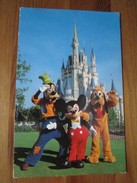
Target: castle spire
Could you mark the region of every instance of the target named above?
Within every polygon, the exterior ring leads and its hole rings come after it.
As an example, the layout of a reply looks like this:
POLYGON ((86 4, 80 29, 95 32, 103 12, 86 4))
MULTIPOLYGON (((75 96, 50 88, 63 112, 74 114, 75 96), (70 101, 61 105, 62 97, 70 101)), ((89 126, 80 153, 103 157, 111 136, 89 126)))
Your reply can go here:
POLYGON ((112 78, 111 89, 112 90, 116 92, 117 92, 117 91, 113 80, 112 78))
POLYGON ((73 40, 78 43, 78 39, 76 27, 76 23, 75 22, 74 29, 74 36, 73 40))
POLYGON ((64 94, 63 96, 62 87, 61 80, 59 78, 57 81, 57 86, 56 84, 57 91, 59 95, 59 96, 63 98, 64 94))
POLYGON ((95 55, 92 47, 91 54, 91 58, 95 60, 96 60, 95 55))
POLYGON ((62 69, 65 69, 65 66, 63 61, 62 66, 61 70, 62 69))
POLYGON ((72 46, 71 44, 72 48, 73 56, 73 63, 75 66, 78 62, 78 57, 79 59, 78 54, 78 49, 79 45, 77 33, 76 27, 76 23, 74 26, 74 34, 72 42, 72 46))

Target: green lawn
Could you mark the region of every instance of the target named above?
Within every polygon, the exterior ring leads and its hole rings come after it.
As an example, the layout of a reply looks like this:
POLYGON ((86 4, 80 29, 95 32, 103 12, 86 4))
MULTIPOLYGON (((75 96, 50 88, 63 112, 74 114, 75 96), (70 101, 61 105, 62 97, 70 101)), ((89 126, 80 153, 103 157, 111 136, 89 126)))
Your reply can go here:
MULTIPOLYGON (((36 140, 38 136, 38 133, 36 132, 23 133, 19 132, 21 133, 15 133, 15 148, 14 152, 15 156, 14 161, 14 177, 35 177, 56 176, 61 176, 66 175, 64 176, 78 175, 99 174, 107 174, 122 173, 126 172, 125 148, 125 141, 123 140, 111 140, 111 144, 113 153, 116 157, 117 158, 117 162, 113 163, 106 163, 102 161, 101 161, 97 164, 95 164, 85 163, 85 167, 82 169, 71 168, 69 169, 56 169, 55 161, 56 159, 56 155, 58 151, 59 147, 57 142, 56 140, 52 140, 48 143, 41 159, 35 167, 30 167, 28 171, 24 171, 20 170, 20 166, 24 160, 24 159, 29 152, 33 144, 36 140)), ((91 138, 90 136, 87 145, 86 156, 90 155, 91 143, 91 138)), ((103 154, 101 152, 101 158, 103 158, 103 154)))

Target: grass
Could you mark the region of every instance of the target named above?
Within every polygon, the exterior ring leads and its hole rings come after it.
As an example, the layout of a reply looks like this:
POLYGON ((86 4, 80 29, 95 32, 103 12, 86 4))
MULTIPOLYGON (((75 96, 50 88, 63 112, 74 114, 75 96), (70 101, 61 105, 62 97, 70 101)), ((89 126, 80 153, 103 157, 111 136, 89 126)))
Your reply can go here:
MULTIPOLYGON (((85 167, 82 169, 71 168, 69 169, 56 169, 55 161, 56 159, 56 155, 58 151, 59 147, 57 141, 55 140, 51 140, 47 145, 45 150, 44 151, 41 159, 35 167, 30 167, 28 171, 24 171, 20 170, 20 166, 24 160, 24 159, 30 151, 32 146, 36 140, 38 136, 38 132, 31 132, 27 133, 23 132, 24 133, 19 132, 21 133, 15 133, 15 145, 14 156, 15 154, 14 163, 14 177, 35 177, 56 176, 69 176, 78 175, 105 174, 109 174, 122 173, 126 172, 126 168, 125 147, 125 141, 123 140, 111 140, 111 145, 113 154, 116 156, 117 160, 115 163, 106 163, 102 161, 101 161, 97 164, 95 164, 85 163, 85 167)), ((85 155, 87 156, 90 155, 91 147, 91 137, 89 137, 89 138, 85 155)), ((103 155, 101 152, 101 157, 103 160, 103 155)))

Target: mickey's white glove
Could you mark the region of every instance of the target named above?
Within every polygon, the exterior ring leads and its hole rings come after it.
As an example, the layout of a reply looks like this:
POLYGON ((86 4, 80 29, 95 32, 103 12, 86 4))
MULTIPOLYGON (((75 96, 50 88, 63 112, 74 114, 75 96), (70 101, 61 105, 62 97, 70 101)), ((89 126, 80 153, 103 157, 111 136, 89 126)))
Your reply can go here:
POLYGON ((44 85, 42 85, 39 89, 42 93, 48 89, 49 88, 51 87, 47 84, 44 85))
POLYGON ((57 123, 53 122, 49 122, 48 126, 47 124, 47 129, 50 130, 58 128, 57 127, 57 123))
POLYGON ((94 137, 96 135, 97 133, 94 127, 92 126, 91 125, 90 129, 94 137))

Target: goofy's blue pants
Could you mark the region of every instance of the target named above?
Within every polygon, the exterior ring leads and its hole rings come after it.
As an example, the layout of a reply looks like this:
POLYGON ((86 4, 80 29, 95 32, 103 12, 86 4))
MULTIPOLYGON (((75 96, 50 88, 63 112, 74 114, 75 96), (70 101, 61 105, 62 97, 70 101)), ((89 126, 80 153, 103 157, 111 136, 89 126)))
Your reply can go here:
POLYGON ((50 140, 55 139, 59 142, 60 147, 58 155, 58 158, 63 158, 67 157, 68 143, 68 138, 66 133, 62 125, 60 126, 56 129, 50 130, 46 129, 47 124, 49 124, 49 122, 56 122, 56 119, 50 119, 50 121, 47 120, 47 119, 43 122, 42 123, 42 129, 38 138, 34 145, 30 154, 26 157, 25 162, 26 163, 28 163, 30 165, 35 166, 40 159, 41 157, 45 146, 50 140))

